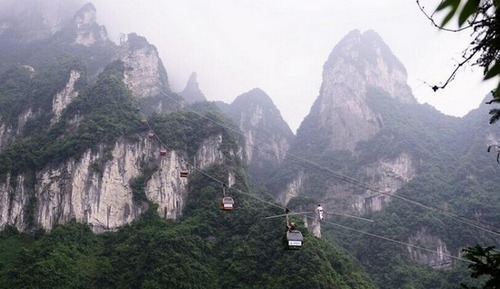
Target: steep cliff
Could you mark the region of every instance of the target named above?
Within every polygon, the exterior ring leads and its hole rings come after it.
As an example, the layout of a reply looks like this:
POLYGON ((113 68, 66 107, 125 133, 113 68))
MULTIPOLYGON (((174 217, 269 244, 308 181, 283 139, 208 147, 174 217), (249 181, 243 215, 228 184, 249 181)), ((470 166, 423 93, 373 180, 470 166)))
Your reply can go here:
POLYGON ((369 139, 383 126, 383 121, 380 115, 373 111, 366 102, 367 90, 373 87, 382 89, 392 97, 406 103, 416 103, 410 88, 406 83, 407 75, 404 67, 393 54, 378 34, 373 31, 362 32, 355 30, 347 35, 335 46, 323 67, 323 80, 318 98, 313 105, 309 114, 301 125, 302 129, 298 129, 297 139, 310 137, 303 133, 304 128, 314 129, 318 137, 322 136, 321 149, 354 151, 358 142, 369 139))
MULTIPOLYGON (((166 72, 155 47, 147 42, 145 38, 132 33, 117 47, 107 39, 105 27, 96 24, 96 10, 92 4, 86 4, 76 12, 75 16, 50 35, 44 35, 45 41, 39 42, 35 36, 29 43, 11 40, 18 50, 9 49, 8 45, 2 47, 13 57, 0 63, 1 94, 0 99, 0 197, 2 201, 0 212, 0 226, 12 225, 22 231, 35 228, 51 229, 54 225, 66 223, 73 219, 88 224, 94 231, 115 230, 139 217, 151 202, 158 204, 158 212, 163 218, 177 219, 181 216, 187 196, 187 179, 179 176, 180 169, 191 163, 197 163, 192 168, 205 169, 215 164, 224 165, 228 158, 238 158, 237 148, 225 155, 220 152, 228 150, 227 134, 197 126, 203 133, 190 129, 190 140, 198 139, 196 147, 190 147, 182 141, 186 136, 181 134, 167 142, 174 142, 167 154, 160 156, 159 151, 164 148, 166 139, 161 130, 183 130, 183 125, 195 125, 196 120, 201 121, 199 116, 191 117, 191 123, 178 123, 173 127, 157 124, 153 118, 148 121, 148 113, 166 111, 181 107, 181 98, 170 91, 166 72), (38 47, 35 57, 25 58, 24 50, 38 47), (146 137, 155 124, 158 132, 155 138, 146 137), (16 59, 23 59, 22 65, 15 64, 16 59), (57 44, 60 50, 52 51, 57 44)), ((229 170, 227 184, 235 175, 229 170)), ((183 114, 174 117, 186 118, 183 114)))
MULTIPOLYGON (((170 150, 168 155, 160 156, 159 151, 163 144, 155 138, 145 137, 146 133, 138 134, 134 130, 144 131, 139 121, 140 116, 134 108, 135 99, 114 77, 122 75, 112 69, 101 77, 97 83, 83 90, 80 96, 75 89, 75 81, 80 75, 76 70, 68 69, 68 82, 51 98, 52 112, 39 111, 55 116, 48 127, 40 127, 42 134, 47 134, 48 138, 40 134, 31 135, 32 141, 27 142, 22 134, 1 152, 3 179, 0 186, 1 203, 0 226, 11 225, 23 230, 38 227, 50 229, 56 224, 66 223, 73 219, 90 225, 95 231, 114 230, 138 217, 143 211, 148 200, 158 204, 158 212, 165 218, 177 219, 181 214, 187 194, 187 180, 179 176, 180 169, 190 162, 190 156, 180 150, 170 150), (24 142, 27 150, 43 147, 42 152, 27 157, 15 149, 24 142), (30 159, 14 165, 10 161, 21 157, 30 159), (86 138, 77 146, 70 144, 75 140, 86 138), (115 101, 121 102, 121 111, 116 111, 115 101), (107 135, 114 131, 120 133, 111 139, 107 135), (84 135, 88 129, 95 130, 92 135, 84 135), (106 114, 109 122, 98 120, 106 114), (118 126, 125 126, 130 128, 117 131, 118 126), (56 137, 55 144, 50 137, 56 137)), ((201 170, 213 164, 224 165, 225 157, 220 148, 223 143, 223 134, 210 135, 205 128, 206 141, 201 140, 192 159, 201 170)), ((160 126, 159 129, 181 129, 160 126)), ((237 157, 234 151, 231 156, 237 157)))
POLYGON ((238 126, 244 135, 244 158, 248 166, 248 172, 255 184, 260 184, 265 183, 270 174, 282 163, 285 157, 294 136, 288 125, 283 119, 279 111, 269 96, 262 89, 255 88, 239 96, 228 106, 222 108, 226 113, 238 126))
POLYGON ((6 0, 2 2, 2 9, 0 12, 0 39, 4 42, 8 41, 21 42, 30 42, 48 38, 61 30, 64 25, 71 20, 75 13, 82 6, 82 1, 78 0, 57 0, 53 1, 35 0, 18 1, 12 0, 6 0))
POLYGON ((428 105, 417 104, 407 84, 405 69, 375 32, 352 31, 334 48, 324 66, 323 79, 319 95, 300 127, 284 162, 270 180, 268 187, 274 192, 277 200, 298 211, 302 209, 312 212, 318 203, 324 205, 327 223, 321 223, 321 236, 333 236, 356 254, 380 283, 385 284, 383 278, 377 278, 399 266, 413 268, 414 262, 426 264, 431 268, 450 269, 456 262, 453 257, 458 255, 461 248, 479 242, 496 242, 493 237, 474 232, 477 228, 463 224, 445 214, 455 214, 469 220, 486 224, 490 229, 499 217, 495 211, 499 204, 481 202, 477 199, 496 199, 494 185, 500 179, 488 172, 500 170, 494 164, 494 156, 486 154, 486 148, 492 144, 498 144, 498 127, 488 126, 488 110, 483 106, 462 119, 446 116, 428 105), (329 220, 342 223, 361 231, 383 236, 409 244, 403 249, 388 248, 369 237, 346 232, 339 234, 337 228, 330 226, 329 220), (375 218, 378 223, 372 226, 345 215, 375 218), (397 258, 405 258, 412 261, 398 263, 397 258), (390 258, 390 265, 383 265, 390 258), (355 238, 362 240, 353 244, 355 238))
MULTIPOLYGON (((406 70, 393 54, 377 33, 373 31, 361 32, 355 29, 345 36, 333 49, 323 67, 323 80, 319 95, 300 127, 293 142, 289 163, 308 155, 311 159, 317 159, 319 163, 326 162, 329 158, 333 158, 330 162, 338 158, 350 157, 362 154, 358 144, 370 140, 385 127, 385 116, 371 104, 372 91, 379 90, 395 101, 408 105, 417 105, 406 80, 406 70)), ((369 181, 373 187, 380 188, 392 194, 415 175, 416 171, 412 154, 401 150, 400 155, 386 156, 365 165, 365 169, 354 169, 353 173, 369 181)), ((321 180, 322 186, 321 192, 312 193, 315 197, 332 200, 330 206, 337 209, 362 213, 381 210, 386 202, 390 200, 386 195, 376 194, 369 190, 360 191, 356 188, 347 188, 344 183, 337 180, 328 181, 321 180)), ((301 170, 295 177, 302 174, 302 184, 319 182, 313 172, 306 174, 301 170)), ((278 198, 285 202, 302 189, 295 188, 291 194, 286 187, 278 198)), ((292 180, 290 184, 297 182, 292 180)))

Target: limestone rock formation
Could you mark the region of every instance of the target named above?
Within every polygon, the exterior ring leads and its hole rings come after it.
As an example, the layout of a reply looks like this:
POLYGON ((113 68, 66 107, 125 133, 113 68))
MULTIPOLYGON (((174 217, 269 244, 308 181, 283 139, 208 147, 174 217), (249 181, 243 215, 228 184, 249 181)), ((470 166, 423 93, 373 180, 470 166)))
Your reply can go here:
POLYGON ((406 103, 416 103, 410 88, 406 83, 407 75, 405 68, 393 54, 377 33, 373 31, 362 32, 354 30, 344 37, 333 49, 323 68, 323 81, 320 89, 320 93, 313 105, 310 113, 299 128, 297 138, 306 137, 301 135, 302 129, 314 130, 316 135, 321 138, 321 146, 317 149, 342 150, 354 151, 358 142, 369 139, 383 126, 383 120, 380 115, 372 110, 367 103, 367 90, 376 88, 384 91, 394 98, 406 103))
POLYGON ((190 77, 184 89, 180 94, 186 101, 188 103, 192 103, 202 101, 207 101, 206 97, 200 89, 199 86, 197 79, 197 75, 196 72, 193 72, 190 77))
POLYGON ((70 23, 72 18, 80 6, 82 1, 78 0, 55 0, 51 1, 39 0, 26 0, 22 1, 10 0, 2 1, 2 9, 0 12, 0 37, 3 41, 30 42, 45 39, 50 37, 61 30, 66 24, 70 23))
POLYGON ((262 89, 256 88, 238 96, 229 106, 223 108, 231 119, 235 122, 243 133, 245 142, 244 149, 244 158, 247 162, 249 173, 255 183, 263 183, 270 173, 274 171, 283 161, 289 148, 294 135, 288 125, 283 119, 279 111, 269 96, 262 89))

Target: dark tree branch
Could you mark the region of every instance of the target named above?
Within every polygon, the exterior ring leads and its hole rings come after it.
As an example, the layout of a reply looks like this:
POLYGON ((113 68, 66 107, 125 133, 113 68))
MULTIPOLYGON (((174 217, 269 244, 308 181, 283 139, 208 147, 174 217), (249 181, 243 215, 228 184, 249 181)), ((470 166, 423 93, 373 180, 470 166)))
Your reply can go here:
POLYGON ((435 22, 433 18, 435 11, 430 15, 425 11, 425 7, 420 4, 420 0, 416 0, 416 2, 418 6, 421 11, 426 17, 433 25, 434 26, 440 30, 446 31, 449 32, 459 32, 468 29, 472 27, 472 25, 470 25, 455 29, 451 29, 443 27, 444 26, 439 25, 435 22))

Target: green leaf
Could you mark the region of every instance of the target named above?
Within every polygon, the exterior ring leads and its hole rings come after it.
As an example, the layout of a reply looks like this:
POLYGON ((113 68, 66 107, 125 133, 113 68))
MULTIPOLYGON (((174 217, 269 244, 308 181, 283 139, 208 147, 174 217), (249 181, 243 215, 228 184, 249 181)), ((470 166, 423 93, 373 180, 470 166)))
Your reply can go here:
POLYGON ((498 75, 500 75, 500 61, 496 60, 494 64, 487 72, 484 77, 484 80, 486 80, 498 75))
POLYGON ((451 6, 452 7, 458 7, 460 0, 444 0, 446 1, 442 1, 438 7, 437 6, 436 11, 439 11, 451 6))
POLYGON ((458 18, 459 27, 461 27, 467 20, 470 16, 477 12, 480 2, 480 0, 468 0, 464 6, 458 18))
POLYGON ((450 8, 450 10, 443 20, 441 24, 441 26, 445 26, 453 17, 456 13, 460 3, 460 0, 444 0, 436 9, 437 12, 446 8, 450 8))

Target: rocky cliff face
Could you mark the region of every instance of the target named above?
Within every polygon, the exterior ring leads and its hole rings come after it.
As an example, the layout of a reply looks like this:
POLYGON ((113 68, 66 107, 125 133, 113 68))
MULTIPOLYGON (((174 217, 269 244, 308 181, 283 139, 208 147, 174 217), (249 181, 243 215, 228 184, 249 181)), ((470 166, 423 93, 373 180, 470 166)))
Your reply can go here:
MULTIPOLYGON (((358 142, 369 139, 383 126, 383 119, 367 105, 367 90, 374 87, 381 89, 394 98, 406 103, 416 103, 410 88, 406 83, 407 75, 404 66, 400 63, 380 37, 373 31, 362 32, 355 30, 344 37, 331 53, 323 68, 323 80, 319 95, 313 106, 309 115, 301 126, 306 126, 315 129, 324 141, 322 149, 337 150, 347 150, 354 151, 358 142)), ((301 138, 300 129, 297 138, 301 138)))
POLYGON ((248 165, 249 173, 252 177, 254 182, 261 183, 282 163, 290 146, 293 137, 293 133, 268 95, 260 89, 256 88, 237 97, 229 106, 224 108, 229 117, 237 124, 245 136, 244 157, 248 165))
MULTIPOLYGON (((146 200, 158 204, 158 214, 165 218, 176 219, 180 217, 187 197, 188 178, 180 177, 179 171, 190 163, 197 169, 204 169, 215 164, 224 164, 225 158, 221 148, 223 135, 217 134, 204 139, 190 161, 185 151, 172 149, 166 154, 160 156, 158 143, 144 135, 119 139, 112 144, 101 144, 93 149, 87 149, 81 156, 46 166, 40 169, 5 174, 0 181, 0 228, 10 225, 22 230, 39 227, 50 230, 55 224, 62 224, 74 219, 87 224, 96 232, 114 230, 138 217, 148 206, 146 200), (143 195, 133 188, 138 179, 146 179, 143 195)), ((114 60, 120 60, 125 66, 123 81, 133 95, 135 101, 141 105, 143 116, 153 111, 160 112, 180 107, 182 99, 170 91, 167 75, 157 51, 145 38, 131 33, 117 47, 108 41, 105 28, 96 23, 96 10, 92 4, 86 4, 60 29, 45 37, 60 43, 69 51, 76 46, 81 54, 74 56, 83 58, 94 73, 98 73, 114 60), (100 58, 96 54, 105 56, 100 58)), ((81 79, 85 83, 90 83, 95 75, 86 73, 76 66, 69 70, 66 84, 59 83, 57 92, 49 96, 51 105, 43 105, 48 108, 40 109, 28 103, 14 121, 7 122, 5 116, 0 115, 0 153, 10 144, 23 137, 24 126, 31 121, 41 119, 44 113, 49 117, 48 126, 53 127, 57 125, 68 108, 81 95, 77 85, 81 79)), ((72 134, 86 117, 77 111, 67 123, 67 131, 72 134)), ((23 66, 28 74, 36 74, 35 69, 28 63, 23 66)), ((229 172, 227 184, 234 184, 234 174, 229 172)), ((230 152, 230 156, 236 156, 239 152, 230 152)))
POLYGON ((159 57, 157 50, 153 45, 149 44, 145 38, 134 33, 128 35, 127 40, 121 44, 120 48, 119 59, 123 61, 126 67, 125 76, 125 82, 134 95, 140 99, 144 98, 157 96, 163 90, 168 88, 166 76, 162 70, 161 72, 163 66, 159 57))
POLYGON ((160 58, 157 50, 155 46, 150 44, 145 38, 134 33, 130 33, 120 44, 116 58, 125 64, 124 81, 137 99, 139 100, 145 113, 149 114, 153 112, 161 112, 173 110, 183 106, 184 104, 181 97, 172 93, 169 86, 167 73, 160 58))
POLYGON ((73 21, 76 28, 74 43, 80 45, 88 47, 95 45, 98 43, 102 43, 108 41, 107 33, 105 27, 97 24, 96 19, 96 9, 90 2, 81 8, 76 14, 73 21))
POLYGON ((447 269, 452 267, 453 261, 451 257, 452 253, 447 249, 447 245, 437 236, 430 235, 425 229, 421 229, 414 234, 407 242, 412 245, 407 247, 412 259, 420 263, 426 264, 434 268, 439 269, 447 269), (417 249, 420 248, 427 248, 435 252, 433 252, 417 249))
MULTIPOLYGON (((320 93, 309 114, 301 125, 291 151, 290 160, 296 155, 302 155, 306 152, 311 155, 320 155, 324 153, 338 151, 348 151, 353 156, 359 155, 358 144, 371 138, 384 127, 384 120, 381 114, 372 108, 369 103, 369 90, 380 89, 390 97, 404 104, 417 104, 406 81, 406 70, 375 31, 363 32, 355 30, 344 37, 331 53, 324 66, 323 77, 320 93)), ((354 191, 346 183, 330 180, 324 185, 325 191, 322 198, 331 200, 325 204, 332 209, 361 214, 381 210, 390 200, 389 195, 394 193, 417 174, 413 158, 410 153, 402 153, 398 156, 378 159, 360 169, 356 174, 372 187, 383 191, 387 194, 381 194, 370 190, 354 191)), ((291 197, 296 196, 303 190, 300 186, 313 176, 300 170, 277 198, 286 204, 291 197)))
MULTIPOLYGON (((16 177, 7 176, 6 180, 0 182, 0 226, 11 225, 22 231, 34 224, 49 230, 56 224, 65 223, 73 219, 90 225, 94 231, 114 230, 138 217, 145 208, 145 204, 134 201, 134 192, 131 185, 141 174, 145 163, 155 164, 157 168, 151 176, 145 187, 146 198, 159 205, 158 213, 165 218, 176 219, 180 217, 187 195, 187 179, 179 176, 180 169, 186 166, 185 158, 176 151, 170 151, 166 156, 159 156, 159 148, 146 138, 138 143, 121 140, 115 144, 109 156, 106 156, 106 149, 103 145, 96 151, 87 151, 79 160, 71 159, 56 167, 48 167, 41 171, 17 175, 16 177)), ((224 162, 222 154, 206 152, 218 152, 220 141, 208 140, 201 145, 196 160, 201 167, 224 162)), ((221 135, 214 138, 219 140, 221 135)))
POLYGON ((5 41, 30 42, 48 38, 61 30, 64 25, 71 21, 71 18, 83 2, 79 0, 56 0, 52 1, 38 0, 27 0, 23 1, 7 0, 2 2, 2 8, 0 12, 0 38, 5 41))

